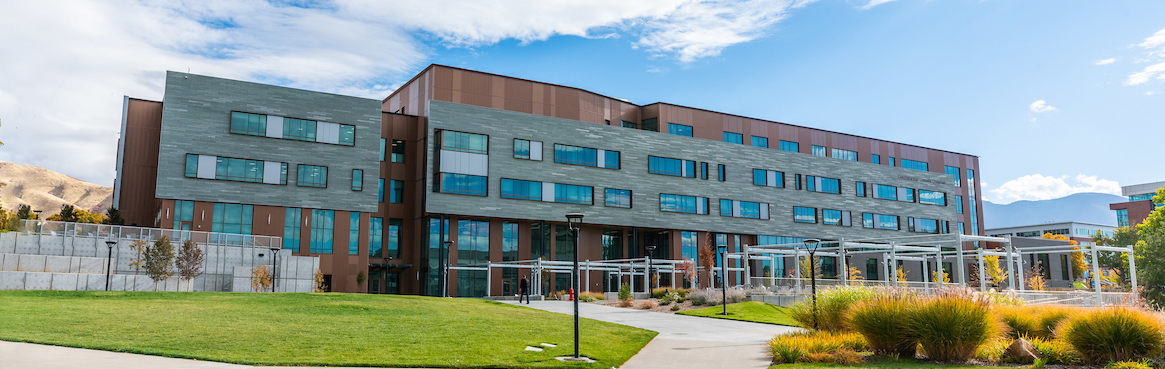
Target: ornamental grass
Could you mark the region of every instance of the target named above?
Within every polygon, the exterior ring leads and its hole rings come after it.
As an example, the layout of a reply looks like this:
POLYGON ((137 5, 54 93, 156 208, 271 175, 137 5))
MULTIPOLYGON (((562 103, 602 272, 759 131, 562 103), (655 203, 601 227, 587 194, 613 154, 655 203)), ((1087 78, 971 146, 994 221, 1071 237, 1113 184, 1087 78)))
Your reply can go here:
POLYGON ((916 298, 900 296, 883 295, 855 304, 850 310, 848 318, 850 328, 863 336, 874 353, 885 355, 897 355, 901 357, 914 357, 918 344, 918 337, 910 329, 910 322, 913 318, 915 307, 919 302, 916 298))
POLYGON ((1162 343, 1161 323, 1157 318, 1144 311, 1122 307, 1109 307, 1084 312, 1067 320, 1056 333, 1067 342, 1088 362, 1095 364, 1138 360, 1146 357, 1158 351, 1162 343))
POLYGON ((965 361, 975 356, 978 347, 997 335, 1001 332, 1001 324, 991 312, 990 300, 977 297, 971 294, 954 292, 941 294, 918 305, 908 326, 911 332, 916 335, 927 357, 937 361, 965 361))
POLYGON ((837 332, 847 330, 846 314, 851 307, 858 302, 875 297, 878 292, 873 289, 861 287, 837 287, 821 290, 817 295, 817 305, 816 318, 813 309, 813 303, 811 298, 807 298, 794 305, 790 311, 790 316, 799 323, 802 327, 813 328, 816 319, 817 329, 826 331, 837 332))

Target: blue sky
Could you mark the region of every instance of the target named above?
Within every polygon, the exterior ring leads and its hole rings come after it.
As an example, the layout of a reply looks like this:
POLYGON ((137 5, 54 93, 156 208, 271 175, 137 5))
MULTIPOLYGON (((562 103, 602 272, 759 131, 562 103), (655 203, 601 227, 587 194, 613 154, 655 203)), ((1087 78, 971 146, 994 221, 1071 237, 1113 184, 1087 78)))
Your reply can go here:
POLYGON ((694 0, 608 1, 474 1, 388 2, 342 0, 313 2, 303 7, 252 1, 168 3, 110 1, 85 4, 45 2, 0 4, 0 44, 13 45, 16 52, 0 54, 0 141, 0 160, 38 165, 102 185, 112 184, 121 95, 161 100, 164 70, 176 70, 333 92, 380 98, 432 62, 576 87, 645 104, 660 101, 978 155, 987 199, 998 202, 1055 198, 1078 192, 1120 192, 1117 186, 1165 180, 1165 172, 1152 155, 1165 130, 1165 2, 895 0, 891 1, 698 1, 694 0))

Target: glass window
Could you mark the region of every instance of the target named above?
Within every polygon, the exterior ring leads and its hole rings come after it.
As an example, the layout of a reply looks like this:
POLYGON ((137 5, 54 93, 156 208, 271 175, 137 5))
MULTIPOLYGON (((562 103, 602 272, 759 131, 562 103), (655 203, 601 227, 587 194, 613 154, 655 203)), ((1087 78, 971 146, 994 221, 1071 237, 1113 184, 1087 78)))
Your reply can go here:
POLYGON ((816 208, 794 206, 794 221, 800 223, 817 223, 816 208))
POLYGON ((232 204, 214 203, 213 210, 212 232, 250 235, 252 231, 253 205, 232 204))
POLYGON ((702 179, 707 180, 709 177, 709 173, 708 175, 709 170, 709 166, 707 162, 701 162, 701 168, 700 170, 702 179))
POLYGON ((756 202, 739 201, 733 203, 739 205, 740 213, 740 217, 747 218, 758 219, 762 218, 761 206, 767 207, 769 205, 756 202))
POLYGON ((190 230, 191 223, 193 220, 193 208, 194 202, 187 200, 175 200, 175 208, 174 225, 172 229, 179 230, 190 230), (185 226, 182 222, 186 222, 185 226))
POLYGON ((373 217, 370 220, 369 245, 369 257, 382 257, 383 233, 383 218, 373 217))
MULTIPOLYGON (((472 265, 483 264, 489 261, 489 221, 461 220, 457 224, 458 236, 456 246, 459 265, 472 265)), ((480 297, 485 295, 487 286, 486 271, 459 270, 456 277, 457 297, 480 297)))
POLYGON ((1120 209, 1116 210, 1117 213, 1118 227, 1129 227, 1128 210, 1126 209, 1120 209))
POLYGON ((231 112, 231 122, 230 133, 260 136, 266 136, 266 115, 238 112, 231 112))
POLYGON ((895 162, 895 158, 893 157, 889 157, 888 160, 888 165, 892 167, 896 166, 895 162))
POLYGON ((338 142, 340 145, 349 146, 355 146, 355 127, 351 125, 338 124, 339 127, 338 142))
POLYGON ((518 199, 542 201, 542 182, 519 180, 502 178, 500 184, 500 197, 511 199, 518 199))
POLYGON ((488 136, 484 135, 453 131, 443 130, 438 136, 442 150, 458 151, 463 152, 481 154, 488 154, 488 136))
POLYGON ((239 181, 244 182, 263 183, 264 161, 232 158, 217 157, 216 179, 221 180, 239 181))
POLYGON ((957 225, 959 233, 960 234, 966 234, 965 231, 965 227, 963 222, 958 222, 957 225))
POLYGON ((759 147, 768 148, 769 146, 769 141, 767 137, 751 136, 751 142, 752 146, 759 147))
POLYGON ((378 202, 383 202, 384 200, 384 179, 378 179, 378 202))
POLYGON ((939 226, 940 222, 934 219, 908 218, 908 231, 918 233, 924 233, 939 234, 940 232, 939 226))
POLYGON ((775 171, 759 169, 753 169, 753 180, 755 185, 784 188, 784 173, 779 171, 775 171))
POLYGON ((386 149, 386 144, 387 140, 385 138, 381 138, 380 140, 379 155, 380 161, 385 161, 386 149))
POLYGON ((863 228, 870 228, 892 230, 898 230, 900 229, 898 224, 899 220, 898 216, 868 213, 863 213, 863 228))
POLYGON ((480 196, 487 196, 487 177, 471 175, 448 173, 441 173, 439 179, 440 179, 439 188, 441 193, 447 193, 480 196))
POLYGON ((796 174, 795 177, 795 189, 797 190, 801 190, 803 185, 802 184, 802 175, 800 174, 796 174))
POLYGON ((806 176, 806 190, 812 192, 830 193, 835 194, 840 194, 840 180, 838 179, 813 176, 806 176))
POLYGON ((718 180, 724 182, 722 181, 726 181, 726 165, 724 164, 718 164, 718 180))
POLYGON ((283 138, 287 139, 314 142, 316 141, 316 133, 317 123, 318 122, 291 118, 284 118, 283 134, 283 138))
POLYGON ((849 226, 851 225, 851 214, 849 211, 845 211, 829 209, 822 209, 822 224, 828 225, 849 226))
POLYGON ((902 159, 902 168, 917 170, 924 171, 928 171, 928 163, 924 162, 906 159, 902 159))
POLYGON ((758 219, 768 219, 767 212, 768 204, 762 203, 721 199, 720 202, 720 216, 758 219), (762 213, 762 207, 767 210, 762 213))
POLYGON ((352 191, 362 191, 363 175, 363 170, 359 169, 353 169, 352 174, 352 191))
POLYGON ((332 253, 333 248, 334 220, 334 211, 328 210, 312 209, 312 216, 310 236, 310 252, 315 253, 332 253))
POLYGON ((359 251, 360 221, 360 213, 356 212, 350 212, 350 221, 349 244, 349 255, 357 255, 359 251))
POLYGON ((403 181, 397 180, 390 180, 390 203, 403 203, 403 181))
POLYGON ((403 163, 405 154, 405 141, 401 140, 392 140, 391 151, 391 162, 396 163, 403 163))
POLYGON ((605 206, 609 207, 632 208, 631 197, 631 190, 626 190, 607 188, 605 191, 605 206))
POLYGON ((531 159, 530 152, 530 141, 521 139, 514 139, 514 158, 521 159, 531 159))
POLYGON ((386 257, 390 259, 401 259, 400 237, 400 233, 403 221, 400 219, 389 219, 388 238, 388 252, 386 257))
POLYGON ((961 179, 960 170, 958 167, 949 166, 945 166, 945 172, 952 177, 954 181, 954 185, 957 187, 961 186, 960 177, 961 179))
POLYGON ((1139 201, 1152 200, 1153 198, 1156 194, 1154 193, 1150 193, 1146 194, 1143 194, 1128 196, 1128 201, 1131 202, 1139 201))
POLYGON ((873 258, 867 258, 866 261, 866 271, 865 280, 879 280, 879 275, 878 260, 873 258))
POLYGON ((660 210, 667 212, 675 212, 695 214, 708 214, 708 199, 703 197, 687 196, 682 195, 664 194, 660 193, 660 210))
POLYGON ((834 158, 853 161, 858 161, 858 155, 856 151, 845 150, 841 149, 834 148, 832 151, 832 157, 834 158))
POLYGON ((955 203, 957 215, 958 214, 963 214, 963 205, 962 196, 958 195, 956 195, 956 205, 955 203))
POLYGON ((779 143, 779 150, 793 152, 799 152, 799 143, 790 141, 780 140, 779 143))
POLYGON ((328 167, 301 164, 298 167, 298 177, 297 186, 307 187, 327 188, 327 175, 328 167))
POLYGON ((649 156, 649 173, 665 175, 695 178, 695 162, 693 161, 679 159, 651 156, 649 156))
POLYGON ((871 163, 878 164, 882 163, 881 162, 881 158, 880 155, 876 154, 872 154, 871 157, 871 163))
POLYGON ((719 201, 720 215, 725 216, 731 217, 733 214, 733 208, 732 204, 733 204, 732 200, 722 199, 719 201))
POLYGON ((301 208, 285 208, 285 222, 283 243, 284 249, 290 249, 296 252, 299 251, 299 242, 302 222, 301 219, 301 208))
POLYGON ((593 187, 588 186, 584 186, 564 184, 555 184, 555 202, 580 204, 589 205, 593 205, 593 187))
POLYGON ((693 137, 693 127, 686 125, 672 123, 668 123, 668 133, 670 134, 682 136, 693 137))
POLYGON ((738 133, 728 132, 723 132, 723 138, 724 142, 732 143, 737 144, 743 144, 743 138, 742 134, 738 133))
POLYGON ((573 146, 569 145, 555 144, 555 162, 559 163, 588 166, 615 169, 619 169, 619 152, 615 151, 609 151, 590 148, 573 146), (601 152, 603 157, 599 158, 601 152))
POLYGON ((812 145, 812 149, 811 154, 817 156, 826 157, 828 154, 825 147, 822 146, 812 145))
POLYGON ((642 122, 641 129, 650 131, 659 132, 658 118, 650 118, 640 121, 642 122))
POLYGON ((866 197, 866 184, 865 182, 857 181, 855 184, 855 195, 858 197, 866 197))
POLYGON ((767 186, 767 171, 760 169, 753 169, 753 179, 754 185, 767 186))
POLYGON ((637 129, 638 128, 638 124, 633 122, 626 121, 622 121, 622 127, 627 128, 637 129))
POLYGON ((945 206, 947 205, 945 195, 945 193, 941 192, 925 190, 918 189, 918 203, 923 204, 945 206))
POLYGON ((185 177, 190 177, 192 178, 197 177, 199 155, 195 154, 187 154, 186 157, 185 173, 185 177))

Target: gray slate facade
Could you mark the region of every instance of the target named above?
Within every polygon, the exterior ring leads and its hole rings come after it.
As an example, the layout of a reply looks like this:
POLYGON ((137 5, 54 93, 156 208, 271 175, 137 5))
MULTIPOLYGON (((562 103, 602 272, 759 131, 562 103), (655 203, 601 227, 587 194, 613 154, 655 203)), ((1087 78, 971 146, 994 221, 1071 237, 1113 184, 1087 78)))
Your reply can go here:
POLYGON ((170 71, 167 75, 162 119, 156 198, 369 212, 377 212, 377 179, 379 175, 379 149, 381 118, 381 104, 379 100, 360 98, 209 77, 170 71), (231 111, 277 115, 301 119, 355 125, 355 147, 235 134, 230 133, 231 111), (288 163, 287 185, 278 185, 192 178, 184 177, 185 159, 187 153, 288 163), (296 185, 298 163, 328 167, 327 188, 300 187, 296 185), (351 191, 352 169, 362 169, 364 173, 363 191, 351 191))
POLYGON ((581 212, 586 215, 584 222, 591 224, 802 237, 859 239, 916 235, 907 231, 907 216, 950 221, 950 233, 957 233, 953 180, 949 175, 810 155, 606 125, 586 124, 571 120, 430 100, 428 123, 428 142, 432 143, 435 131, 444 129, 489 135, 488 197, 438 193, 432 191, 435 150, 432 144, 427 149, 425 210, 430 213, 564 222, 566 213, 581 212), (594 186, 594 206, 500 198, 500 178, 594 186), (948 207, 855 196, 855 181, 946 192, 948 207), (554 143, 621 152, 621 170, 554 163, 554 143), (709 179, 673 177, 648 173, 648 155, 710 163, 709 179), (851 211, 853 226, 847 227, 815 224, 794 223, 793 206, 851 211), (708 197, 710 208, 707 215, 660 212, 659 193, 708 197), (724 217, 719 215, 719 199, 769 203, 770 220, 724 217), (841 179, 841 194, 817 193, 794 189, 795 173, 841 179), (862 212, 901 216, 901 231, 862 228, 862 212), (535 161, 513 158, 514 138, 543 142, 543 161, 535 161), (753 168, 785 172, 785 189, 753 185, 753 168), (603 188, 632 190, 632 209, 604 207, 603 188), (727 164, 727 181, 716 180, 716 164, 727 164))

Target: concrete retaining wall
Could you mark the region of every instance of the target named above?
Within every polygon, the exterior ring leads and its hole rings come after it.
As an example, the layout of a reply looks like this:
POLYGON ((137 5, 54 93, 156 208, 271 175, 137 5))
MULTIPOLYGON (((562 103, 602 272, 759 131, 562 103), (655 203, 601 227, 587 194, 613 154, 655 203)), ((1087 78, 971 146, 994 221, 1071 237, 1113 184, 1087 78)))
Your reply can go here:
POLYGON ((806 298, 807 295, 748 295, 745 301, 758 301, 785 307, 789 307, 806 298))

